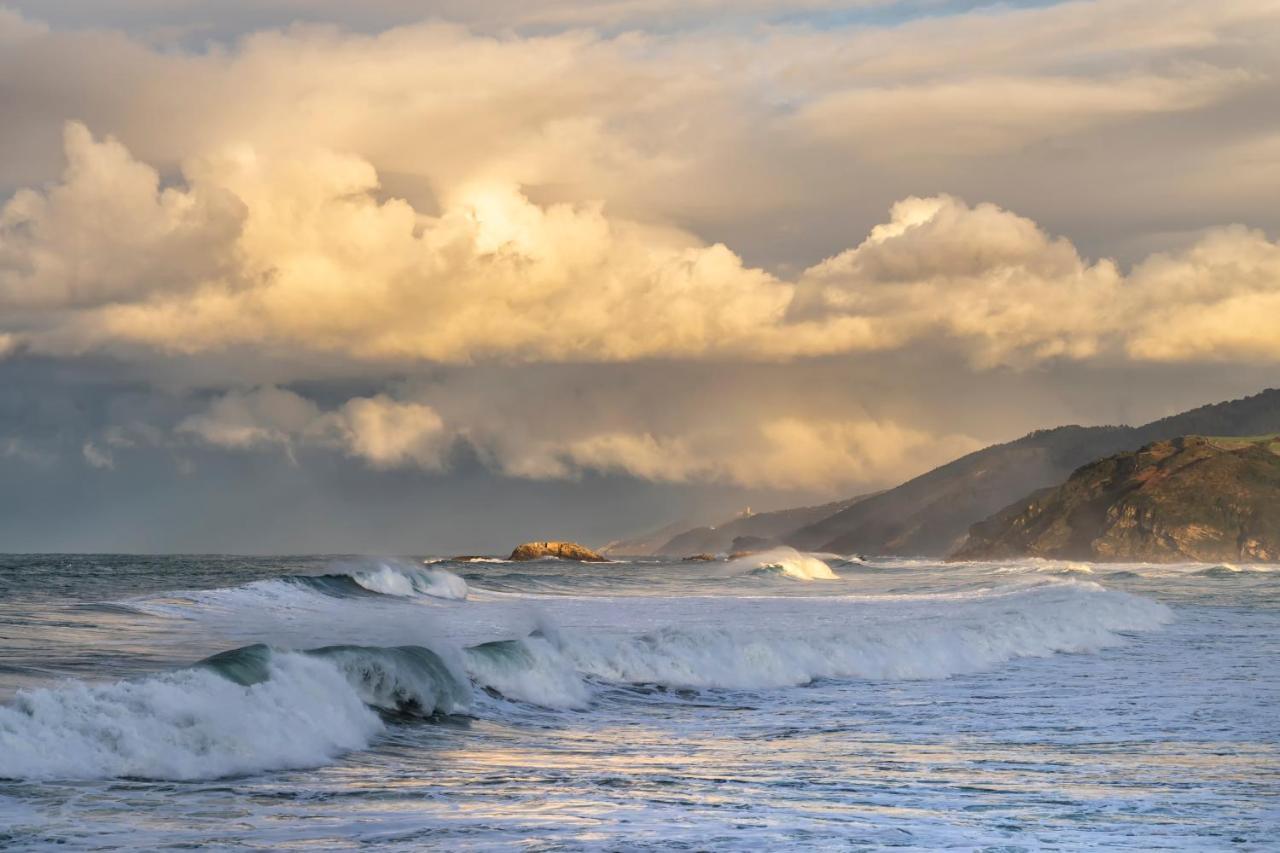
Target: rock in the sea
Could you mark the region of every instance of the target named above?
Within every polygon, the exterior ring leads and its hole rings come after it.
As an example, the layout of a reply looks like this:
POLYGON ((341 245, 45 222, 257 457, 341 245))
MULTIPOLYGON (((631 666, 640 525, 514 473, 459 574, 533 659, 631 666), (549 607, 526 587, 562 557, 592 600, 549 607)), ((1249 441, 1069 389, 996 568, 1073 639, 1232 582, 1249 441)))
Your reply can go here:
POLYGON ((972 527, 966 544, 951 557, 960 560, 1017 558, 1025 556, 1102 561, 1178 562, 1280 562, 1280 437, 1214 438, 1190 436, 1149 444, 1138 451, 1111 456, 1078 469, 1065 483, 1036 493, 972 527))
POLYGON ((714 561, 717 559, 715 555, 707 553, 698 553, 687 556, 682 560, 685 562, 709 562, 714 561))
POLYGON ((513 561, 528 561, 554 557, 562 559, 586 562, 609 562, 608 558, 586 547, 576 543, 559 541, 536 541, 522 544, 516 547, 508 558, 513 561))

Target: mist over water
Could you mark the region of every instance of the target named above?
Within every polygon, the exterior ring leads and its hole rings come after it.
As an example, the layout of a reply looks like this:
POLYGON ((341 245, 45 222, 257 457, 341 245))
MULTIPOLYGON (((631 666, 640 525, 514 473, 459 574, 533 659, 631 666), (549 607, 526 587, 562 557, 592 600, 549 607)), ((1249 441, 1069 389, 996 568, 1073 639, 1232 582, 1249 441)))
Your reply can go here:
POLYGON ((1280 575, 1268 567, 1107 565, 1044 561, 957 565, 805 554, 787 550, 716 562, 454 562, 429 558, 5 557, 0 566, 0 846, 129 849, 164 844, 493 849, 529 843, 564 849, 817 847, 976 848, 1260 849, 1279 830, 1276 702, 1280 575))

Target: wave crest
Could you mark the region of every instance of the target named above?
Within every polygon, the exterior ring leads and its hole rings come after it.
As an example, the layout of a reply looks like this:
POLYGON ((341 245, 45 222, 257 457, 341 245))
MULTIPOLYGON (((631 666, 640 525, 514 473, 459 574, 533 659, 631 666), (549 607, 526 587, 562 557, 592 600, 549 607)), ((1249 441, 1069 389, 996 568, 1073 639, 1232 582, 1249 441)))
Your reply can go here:
POLYGON ((350 575, 355 583, 367 590, 386 595, 409 597, 420 595, 451 600, 466 600, 469 590, 465 580, 453 573, 441 568, 388 561, 383 561, 374 569, 354 571, 350 575))
POLYGON ((735 559, 729 565, 739 568, 748 568, 751 574, 764 575, 775 575, 803 581, 820 580, 835 580, 840 579, 827 563, 812 555, 802 553, 791 547, 783 547, 735 559))

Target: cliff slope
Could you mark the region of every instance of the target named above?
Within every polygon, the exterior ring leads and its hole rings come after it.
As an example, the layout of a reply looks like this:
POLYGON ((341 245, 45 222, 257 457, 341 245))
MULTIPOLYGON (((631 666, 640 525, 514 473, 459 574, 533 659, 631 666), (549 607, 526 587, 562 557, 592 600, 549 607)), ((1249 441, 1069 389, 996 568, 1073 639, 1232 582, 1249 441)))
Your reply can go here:
POLYGON ((972 526, 968 538, 952 559, 995 559, 1027 556, 1104 561, 1178 562, 1280 562, 1280 435, 1252 438, 1211 438, 1192 436, 1155 442, 1136 451, 1116 454, 1081 467, 1061 485, 1045 489, 972 526))

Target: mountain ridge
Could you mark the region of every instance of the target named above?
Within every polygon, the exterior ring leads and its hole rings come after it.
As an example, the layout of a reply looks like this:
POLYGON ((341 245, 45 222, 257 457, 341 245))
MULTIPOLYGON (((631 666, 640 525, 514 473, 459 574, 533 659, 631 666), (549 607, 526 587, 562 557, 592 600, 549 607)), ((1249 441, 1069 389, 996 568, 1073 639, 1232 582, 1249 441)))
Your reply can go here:
POLYGON ((786 543, 805 550, 929 556, 946 556, 961 544, 972 525, 1034 491, 1060 483, 1082 465, 1113 454, 1136 449, 1151 442, 1191 434, 1235 436, 1280 432, 1280 389, 1266 389, 1254 395, 1202 406, 1138 426, 1067 426, 1035 431, 1021 438, 971 453, 784 537, 786 543))
MULTIPOLYGON (((761 534, 751 530, 734 530, 733 535, 762 535, 802 550, 929 557, 950 555, 965 540, 969 527, 1040 489, 1059 485, 1082 465, 1157 441, 1187 435, 1241 436, 1280 432, 1280 389, 1271 388, 1243 398, 1207 404, 1140 425, 1061 426, 1036 430, 1019 438, 975 451, 881 492, 816 506, 764 513, 752 518, 800 520, 790 529, 761 534)), ((720 547, 721 531, 740 520, 734 519, 721 526, 689 529, 666 537, 651 536, 644 539, 648 554, 663 553, 678 556, 707 551, 725 550, 732 536, 720 547)))

